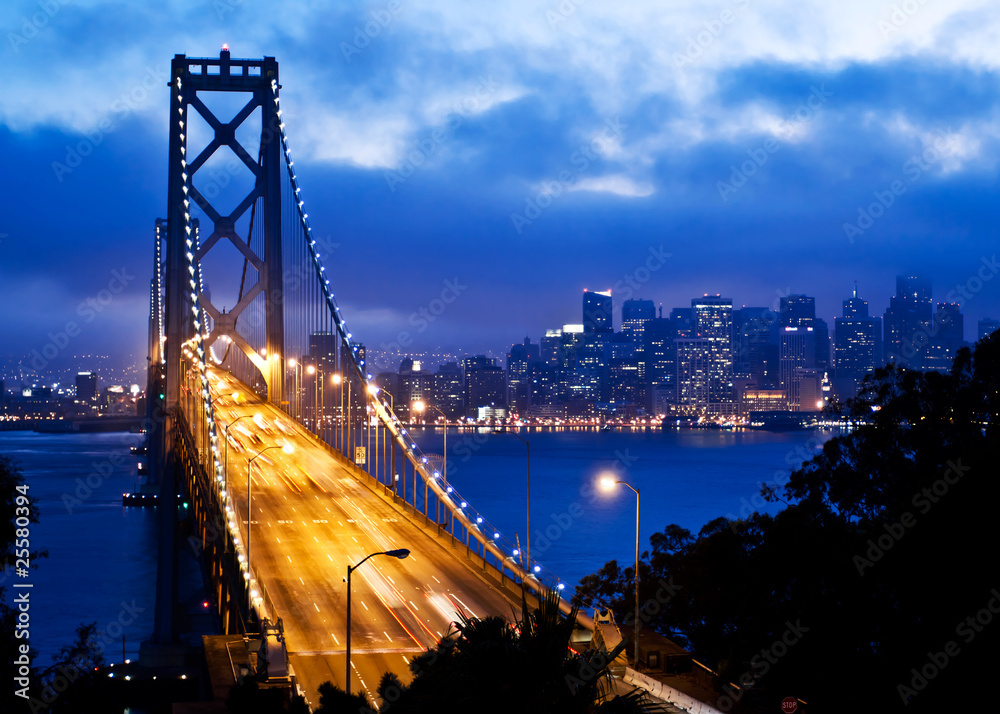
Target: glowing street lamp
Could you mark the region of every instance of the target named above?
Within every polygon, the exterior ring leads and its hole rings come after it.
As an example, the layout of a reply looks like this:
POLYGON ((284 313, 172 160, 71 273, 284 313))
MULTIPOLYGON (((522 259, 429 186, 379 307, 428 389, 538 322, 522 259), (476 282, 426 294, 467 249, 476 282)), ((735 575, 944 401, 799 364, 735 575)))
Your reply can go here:
POLYGON ((347 569, 347 622, 346 645, 346 673, 345 690, 348 695, 350 694, 351 670, 351 578, 352 572, 357 569, 369 559, 377 555, 385 555, 401 559, 407 558, 410 554, 409 549, 397 549, 392 551, 379 552, 370 554, 353 567, 349 565, 347 569))
POLYGON ((605 476, 600 479, 601 488, 609 492, 615 490, 616 485, 621 484, 632 490, 636 495, 635 562, 635 610, 634 633, 634 666, 637 672, 639 666, 638 645, 639 617, 640 613, 639 600, 639 490, 622 480, 617 480, 611 476, 605 476))

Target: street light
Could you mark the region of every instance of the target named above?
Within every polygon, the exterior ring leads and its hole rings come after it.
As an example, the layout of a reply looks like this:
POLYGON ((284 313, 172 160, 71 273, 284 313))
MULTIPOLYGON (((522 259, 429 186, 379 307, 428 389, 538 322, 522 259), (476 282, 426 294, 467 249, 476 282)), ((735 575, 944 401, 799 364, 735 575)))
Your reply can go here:
POLYGON ((287 362, 288 366, 293 367, 293 392, 294 390, 293 400, 291 403, 292 409, 295 413, 296 418, 300 418, 301 402, 299 392, 299 372, 300 365, 295 358, 290 358, 287 362))
POLYGON ((398 549, 390 551, 380 552, 370 554, 353 567, 348 564, 347 573, 347 623, 346 646, 346 675, 345 690, 348 695, 350 694, 351 652, 351 574, 369 559, 377 555, 386 555, 400 559, 404 559, 409 556, 410 552, 408 549, 398 549))
MULTIPOLYGON (((447 472, 447 442, 448 426, 446 414, 437 406, 421 401, 417 401, 413 403, 413 409, 419 413, 423 412, 427 409, 433 409, 439 413, 444 418, 444 442, 443 447, 444 453, 442 469, 443 475, 443 481, 445 492, 447 492, 448 483, 447 472)), ((438 507, 439 511, 437 522, 440 522, 440 510, 441 504, 439 499, 438 507)), ((447 520, 447 511, 444 516, 447 520)), ((447 523, 445 527, 447 531, 447 523)))
MULTIPOLYGON (((272 449, 280 448, 287 454, 291 454, 294 450, 291 444, 287 443, 283 445, 274 445, 266 447, 253 456, 248 459, 247 479, 248 483, 247 491, 248 495, 247 541, 246 543, 247 557, 247 574, 252 576, 250 556, 251 540, 251 523, 252 519, 251 504, 251 483, 252 485, 251 471, 252 463, 265 452, 272 449)), ((251 592, 248 581, 248 609, 247 618, 250 619, 251 605, 251 592)))
POLYGON ((252 414, 246 414, 237 418, 226 424, 225 429, 225 438, 226 442, 225 447, 224 473, 225 477, 225 481, 223 485, 223 490, 227 490, 228 486, 228 445, 229 441, 228 436, 229 427, 244 418, 249 418, 255 416, 252 414))
MULTIPOLYGON (((313 427, 314 433, 318 432, 318 377, 314 380, 315 386, 314 409, 314 423, 313 427)), ((305 371, 311 376, 316 374, 317 371, 314 365, 309 365, 305 371)))
POLYGON ((342 376, 338 373, 334 373, 331 378, 333 384, 337 386, 340 394, 340 421, 341 429, 340 429, 336 439, 336 448, 342 449, 343 443, 343 437, 342 433, 344 424, 343 399, 342 376))
POLYGON ((637 672, 639 667, 638 646, 639 616, 640 612, 639 601, 639 490, 622 480, 617 480, 610 476, 605 476, 600 479, 600 484, 603 489, 607 491, 613 491, 616 485, 621 484, 632 490, 636 495, 636 516, 635 545, 635 618, 634 627, 635 631, 634 650, 634 665, 637 672))

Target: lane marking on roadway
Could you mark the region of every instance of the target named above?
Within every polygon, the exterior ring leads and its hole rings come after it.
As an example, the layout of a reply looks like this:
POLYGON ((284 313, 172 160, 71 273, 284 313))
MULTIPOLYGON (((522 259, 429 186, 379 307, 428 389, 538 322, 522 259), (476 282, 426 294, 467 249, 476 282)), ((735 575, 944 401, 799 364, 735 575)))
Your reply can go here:
POLYGON ((439 580, 434 576, 432 574, 432 578, 439 584, 441 584, 439 580))
POLYGON ((320 612, 320 609, 316 603, 314 601, 313 605, 317 612, 320 612))

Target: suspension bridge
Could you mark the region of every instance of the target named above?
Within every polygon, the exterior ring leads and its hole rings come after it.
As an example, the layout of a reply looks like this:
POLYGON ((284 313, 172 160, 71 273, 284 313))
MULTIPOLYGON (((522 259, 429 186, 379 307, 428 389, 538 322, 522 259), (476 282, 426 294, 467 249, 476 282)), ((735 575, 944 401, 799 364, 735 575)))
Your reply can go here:
MULTIPOLYGON (((218 58, 174 57, 171 69, 167 217, 156 220, 149 334, 149 461, 160 504, 158 576, 154 634, 143 654, 168 662, 177 640, 177 550, 184 542, 179 531, 178 492, 190 502, 191 532, 183 534, 204 559, 214 592, 213 605, 224 633, 270 631, 265 658, 270 673, 292 673, 315 704, 315 688, 325 680, 346 686, 346 571, 369 554, 406 547, 409 559, 377 558, 358 572, 353 583, 351 689, 374 691, 382 671, 393 671, 407 681, 409 659, 437 643, 459 616, 509 615, 520 606, 522 582, 537 594, 563 590, 563 582, 521 553, 515 538, 492 527, 485 504, 470 504, 444 479, 440 456, 422 453, 394 412, 392 395, 377 387, 367 366, 364 347, 350 331, 335 297, 336 272, 328 269, 310 225, 281 107, 276 59, 233 59, 225 46, 218 58), (222 308, 219 285, 232 286, 222 308), (216 106, 234 109, 229 119, 216 106)), ((581 631, 593 630, 593 622, 581 615, 581 631)))

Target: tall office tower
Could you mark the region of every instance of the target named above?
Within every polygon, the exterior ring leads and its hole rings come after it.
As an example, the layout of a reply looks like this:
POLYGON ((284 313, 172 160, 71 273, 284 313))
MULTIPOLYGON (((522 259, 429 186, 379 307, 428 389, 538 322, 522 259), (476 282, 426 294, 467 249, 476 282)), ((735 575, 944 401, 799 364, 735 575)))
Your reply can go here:
POLYGON ((582 314, 585 333, 600 333, 609 334, 613 332, 612 322, 613 316, 613 311, 611 291, 596 292, 585 290, 583 294, 582 314))
POLYGON ((964 319, 958 303, 938 303, 936 311, 933 318, 932 333, 926 346, 924 365, 924 369, 949 372, 958 350, 964 345, 964 319))
MULTIPOLYGON (((733 398, 733 331, 732 300, 718 295, 711 296, 706 295, 692 300, 695 336, 690 339, 708 342, 695 349, 707 349, 709 354, 698 357, 698 364, 704 364, 707 370, 706 397, 706 406, 731 403, 733 398)), ((682 395, 685 388, 678 380, 678 396, 682 395)), ((678 368, 678 376, 682 372, 678 368)))
POLYGON ((675 339, 676 357, 676 365, 677 405, 685 412, 703 414, 729 414, 734 408, 731 372, 731 359, 723 363, 719 347, 720 341, 714 338, 693 337, 675 339), (722 376, 728 374, 728 381, 722 376))
POLYGON ((978 321, 978 339, 980 340, 988 336, 994 332, 1000 329, 1000 320, 989 318, 984 318, 978 321))
POLYGON ((541 339, 540 344, 539 356, 541 361, 554 366, 559 364, 559 351, 561 343, 562 329, 549 329, 541 339))
POLYGON ((642 352, 642 344, 633 341, 623 332, 611 337, 605 347, 605 357, 607 365, 607 381, 608 401, 621 404, 645 407, 646 401, 645 397, 646 391, 643 387, 642 380, 643 374, 640 370, 639 356, 642 352))
POLYGON ((404 420, 412 417, 410 411, 413 403, 418 401, 434 403, 434 377, 429 371, 424 370, 421 361, 407 358, 401 362, 399 371, 398 386, 399 395, 394 400, 395 410, 404 420))
POLYGON ((647 407, 653 414, 661 414, 666 412, 669 405, 676 402, 676 352, 675 341, 677 337, 677 327, 675 321, 669 318, 657 317, 647 322, 644 331, 643 351, 640 358, 642 371, 647 389, 647 407))
POLYGON ((779 348, 779 387, 785 391, 789 410, 798 412, 801 406, 800 402, 801 380, 805 375, 804 370, 815 369, 815 335, 813 327, 795 327, 787 326, 781 328, 779 348))
POLYGON ((655 307, 652 300, 645 300, 631 299, 625 301, 622 306, 622 312, 621 331, 626 334, 631 341, 641 344, 643 340, 643 334, 645 323, 655 317, 655 307))
POLYGON ((835 389, 842 400, 856 396, 864 376, 882 364, 882 327, 880 318, 869 317, 868 301, 858 298, 856 286, 852 297, 843 302, 843 317, 835 318, 835 389))
POLYGON ((777 389, 777 364, 778 352, 777 345, 772 338, 772 327, 775 317, 769 309, 764 307, 745 307, 733 311, 734 329, 734 372, 739 373, 750 379, 760 389, 777 389))
POLYGON ((799 294, 791 294, 780 299, 780 322, 779 327, 812 327, 814 332, 816 352, 814 357, 816 367, 823 369, 828 368, 830 361, 830 350, 829 327, 825 320, 816 317, 815 304, 815 297, 799 294))
POLYGON ((582 342, 576 349, 569 375, 569 400, 578 403, 570 408, 573 413, 582 415, 590 411, 582 404, 608 401, 607 361, 605 355, 607 339, 612 336, 601 333, 584 333, 582 342))
POLYGON ((76 376, 76 402, 96 402, 98 394, 98 380, 97 376, 91 372, 79 372, 76 376))
POLYGON ((890 300, 890 304, 885 313, 883 328, 885 359, 913 369, 922 369, 927 346, 929 344, 932 327, 931 283, 928 278, 917 276, 897 276, 896 293, 890 300))
POLYGON ((531 343, 530 338, 526 337, 523 343, 513 345, 507 355, 507 376, 508 384, 507 401, 512 409, 520 413, 525 413, 530 403, 530 396, 529 381, 530 375, 529 364, 539 360, 539 345, 531 343))
POLYGON ((537 409, 544 406, 556 405, 560 403, 558 391, 558 366, 540 360, 529 364, 529 406, 527 410, 528 414, 535 414, 544 413, 544 409, 537 409))
POLYGON ((506 406, 506 378, 503 368, 496 365, 496 359, 482 355, 463 358, 465 414, 474 418, 478 416, 479 408, 484 407, 502 408, 506 406))
POLYGON ((449 420, 461 418, 464 414, 463 395, 464 393, 462 375, 459 365, 455 362, 447 362, 440 365, 433 379, 434 404, 440 408, 447 416, 449 420))

